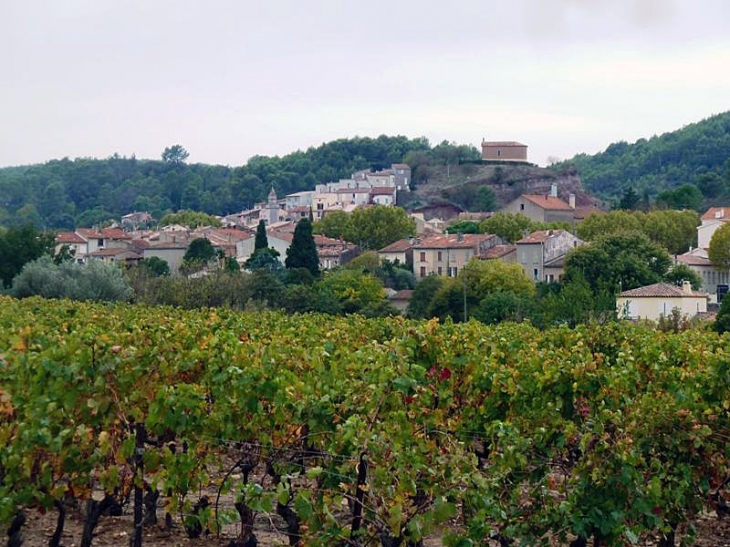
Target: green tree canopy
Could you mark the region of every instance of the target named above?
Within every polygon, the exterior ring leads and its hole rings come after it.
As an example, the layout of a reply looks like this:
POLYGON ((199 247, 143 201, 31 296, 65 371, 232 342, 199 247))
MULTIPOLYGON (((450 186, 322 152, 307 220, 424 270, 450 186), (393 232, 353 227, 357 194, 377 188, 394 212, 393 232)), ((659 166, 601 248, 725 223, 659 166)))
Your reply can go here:
POLYGON ((430 304, 434 297, 444 284, 447 278, 434 274, 430 274, 419 281, 416 285, 407 309, 407 317, 417 319, 425 319, 431 317, 428 313, 430 304))
POLYGON ((526 234, 536 230, 551 229, 563 229, 572 230, 571 226, 566 223, 543 223, 535 222, 520 213, 506 213, 500 212, 482 221, 479 225, 479 229, 481 233, 485 233, 494 234, 500 237, 508 243, 513 243, 522 238, 526 234))
POLYGON ((205 213, 197 211, 183 210, 176 213, 170 213, 166 215, 161 219, 160 224, 164 226, 175 224, 189 227, 193 229, 202 226, 220 227, 222 225, 219 219, 205 213))
POLYGON ((319 260, 317 251, 312 232, 312 225, 308 218, 303 218, 297 224, 294 233, 292 242, 286 253, 285 265, 287 269, 305 268, 311 272, 316 278, 319 274, 319 260))
POLYGON ((716 230, 711 239, 708 251, 708 257, 711 262, 716 268, 726 270, 730 269, 730 223, 725 223, 716 230))
POLYGON ((14 277, 19 274, 25 264, 37 259, 46 254, 50 255, 53 248, 54 238, 52 234, 40 232, 36 227, 29 225, 22 227, 12 227, 0 233, 0 279, 3 287, 9 287, 14 277))
POLYGON ((164 277, 170 275, 170 270, 168 262, 156 256, 151 256, 151 257, 140 260, 138 266, 146 271, 150 275, 157 277, 164 277))
POLYGON ((660 244, 673 254, 678 254, 686 252, 690 246, 696 246, 697 238, 696 228, 700 223, 700 217, 695 211, 655 210, 647 212, 637 211, 630 212, 618 210, 603 214, 590 214, 577 228, 577 235, 588 242, 612 234, 632 232, 641 232, 654 242, 660 244))
POLYGON ((341 269, 327 273, 319 283, 319 290, 333 294, 345 313, 355 313, 377 306, 387 299, 381 282, 373 275, 367 274, 354 270, 341 269))
POLYGON ((343 211, 332 211, 326 213, 320 221, 316 221, 313 226, 313 232, 328 237, 337 239, 341 238, 346 239, 351 235, 352 230, 351 226, 350 215, 343 211))
POLYGON ((450 234, 462 233, 463 234, 475 234, 480 233, 480 226, 478 222, 467 220, 463 220, 461 221, 457 221, 452 223, 446 228, 446 232, 450 234))
POLYGON ((415 235, 416 231, 415 221, 409 217, 405 210, 398 207, 392 207, 381 205, 375 205, 371 207, 355 210, 350 217, 351 232, 344 238, 364 248, 377 250, 406 237, 415 235))
POLYGON ((218 256, 216 250, 209 240, 202 238, 198 238, 191 241, 189 246, 183 258, 183 262, 187 265, 204 265, 214 260, 218 256))
POLYGON ((730 298, 726 295, 723 299, 721 303, 720 308, 715 321, 714 325, 714 329, 720 334, 725 333, 730 331, 730 298))
POLYGON ((664 279, 667 282, 681 287, 684 281, 690 281, 693 290, 698 291, 702 285, 702 279, 700 275, 689 267, 688 265, 680 263, 675 265, 665 274, 664 279))
POLYGON ((565 259, 565 282, 584 278, 595 294, 604 291, 614 294, 619 291, 627 290, 659 282, 663 279, 671 264, 671 259, 665 248, 653 242, 645 234, 635 232, 613 234, 596 240, 590 245, 581 246, 570 251, 565 259))
POLYGON ((189 156, 188 152, 182 145, 177 144, 165 148, 161 156, 163 161, 166 162, 176 164, 180 164, 185 162, 189 156))
POLYGON ((699 188, 693 184, 685 184, 673 190, 667 190, 658 194, 656 202, 658 206, 674 209, 685 209, 696 210, 700 208, 703 202, 703 195, 699 188))

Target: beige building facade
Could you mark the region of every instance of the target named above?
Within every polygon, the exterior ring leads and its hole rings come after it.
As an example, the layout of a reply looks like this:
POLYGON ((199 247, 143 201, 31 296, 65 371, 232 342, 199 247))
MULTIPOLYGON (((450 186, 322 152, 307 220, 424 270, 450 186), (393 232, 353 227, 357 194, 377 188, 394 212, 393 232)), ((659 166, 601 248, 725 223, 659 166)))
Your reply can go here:
POLYGON ((431 274, 443 276, 456 277, 463 267, 474 257, 478 257, 486 253, 491 248, 504 242, 498 236, 490 234, 450 234, 424 238, 412 245, 413 259, 413 271, 417 279, 421 279, 431 274))
POLYGON ((482 161, 500 161, 523 162, 527 162, 527 145, 513 141, 482 141, 482 161))

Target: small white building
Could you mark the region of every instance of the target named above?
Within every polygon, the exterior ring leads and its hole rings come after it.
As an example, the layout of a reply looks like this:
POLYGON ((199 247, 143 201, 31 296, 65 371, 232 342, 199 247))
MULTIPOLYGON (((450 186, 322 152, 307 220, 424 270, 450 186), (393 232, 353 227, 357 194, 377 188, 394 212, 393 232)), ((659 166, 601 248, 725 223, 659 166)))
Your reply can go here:
POLYGON ((685 281, 681 287, 664 283, 658 283, 622 292, 617 298, 616 307, 619 318, 657 320, 661 317, 671 315, 674 309, 678 309, 682 317, 690 318, 707 311, 707 305, 708 297, 707 293, 693 291, 689 282, 685 281))

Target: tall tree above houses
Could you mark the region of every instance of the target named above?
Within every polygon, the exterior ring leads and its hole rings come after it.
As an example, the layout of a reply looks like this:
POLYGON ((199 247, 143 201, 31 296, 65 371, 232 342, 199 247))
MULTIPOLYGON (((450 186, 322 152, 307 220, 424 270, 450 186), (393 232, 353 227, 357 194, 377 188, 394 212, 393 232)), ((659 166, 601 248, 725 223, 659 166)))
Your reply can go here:
POLYGON ((308 218, 303 218, 298 223, 295 229, 291 245, 287 250, 285 262, 286 269, 305 268, 315 276, 319 276, 319 260, 316 247, 313 236, 312 225, 308 218))
POLYGON ((266 232, 266 224, 264 220, 260 220, 257 226, 254 245, 254 251, 268 248, 268 240, 266 232))

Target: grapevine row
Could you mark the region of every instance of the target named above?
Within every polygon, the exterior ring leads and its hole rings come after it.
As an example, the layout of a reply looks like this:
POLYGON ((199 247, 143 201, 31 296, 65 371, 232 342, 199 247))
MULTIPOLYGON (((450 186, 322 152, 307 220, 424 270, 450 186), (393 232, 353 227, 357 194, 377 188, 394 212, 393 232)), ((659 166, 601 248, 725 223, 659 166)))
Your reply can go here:
POLYGON ((163 500, 166 519, 180 520, 191 536, 234 520, 240 523, 239 546, 253 540, 255 513, 279 514, 292 545, 419 545, 425 536, 438 533, 446 546, 479 545, 491 538, 508 545, 557 541, 579 545, 621 545, 655 537, 664 545, 673 545, 676 529, 707 507, 723 510, 723 490, 729 480, 728 453, 730 390, 728 339, 709 332, 661 333, 625 324, 539 331, 527 325, 482 325, 307 315, 289 317, 275 313, 240 314, 223 310, 184 311, 173 309, 0 298, 0 522, 10 527, 21 509, 59 510, 72 498, 87 503, 88 545, 100 505, 137 499, 136 524, 155 522, 157 499, 163 500), (217 497, 235 494, 236 512, 220 511, 217 497), (216 497, 198 494, 213 486, 216 497))

